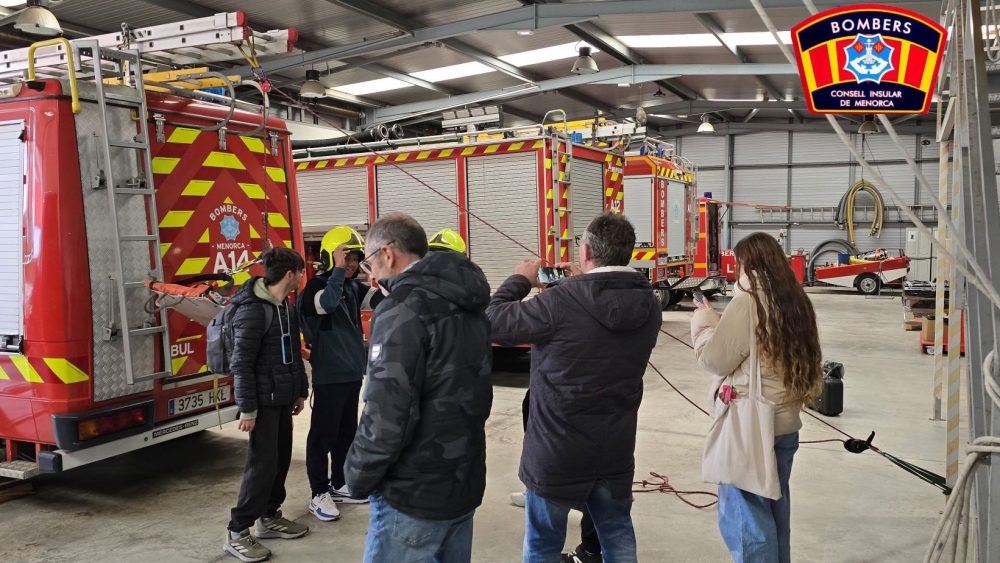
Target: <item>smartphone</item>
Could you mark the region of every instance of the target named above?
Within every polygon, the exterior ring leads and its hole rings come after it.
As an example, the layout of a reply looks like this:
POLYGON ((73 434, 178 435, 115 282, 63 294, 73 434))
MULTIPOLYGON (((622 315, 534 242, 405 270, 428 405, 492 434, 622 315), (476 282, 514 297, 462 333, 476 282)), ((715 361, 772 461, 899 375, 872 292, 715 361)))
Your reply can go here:
POLYGON ((550 284, 566 277, 566 272, 564 268, 544 267, 539 268, 538 275, 539 282, 543 284, 550 284))

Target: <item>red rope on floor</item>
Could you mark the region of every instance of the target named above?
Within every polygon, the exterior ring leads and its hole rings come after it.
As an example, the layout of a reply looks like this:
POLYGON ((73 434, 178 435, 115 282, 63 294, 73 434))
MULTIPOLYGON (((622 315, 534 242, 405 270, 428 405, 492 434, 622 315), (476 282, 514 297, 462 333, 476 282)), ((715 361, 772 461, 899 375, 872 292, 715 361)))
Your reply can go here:
POLYGON ((704 509, 713 506, 718 503, 718 494, 708 491, 693 490, 689 491, 677 489, 669 483, 669 477, 653 472, 649 472, 653 480, 643 480, 632 483, 641 488, 633 488, 633 493, 649 493, 656 492, 676 495, 678 499, 692 507, 699 509, 704 509), (688 500, 685 496, 707 496, 716 499, 706 504, 698 504, 688 500))

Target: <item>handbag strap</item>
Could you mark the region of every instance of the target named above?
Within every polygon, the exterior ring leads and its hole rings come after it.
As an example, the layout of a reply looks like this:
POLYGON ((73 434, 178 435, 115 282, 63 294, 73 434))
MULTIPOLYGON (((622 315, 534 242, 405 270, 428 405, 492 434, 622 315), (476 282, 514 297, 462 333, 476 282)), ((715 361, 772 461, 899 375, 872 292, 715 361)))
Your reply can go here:
POLYGON ((750 347, 751 373, 748 387, 748 391, 751 398, 760 401, 763 397, 760 369, 760 356, 756 340, 756 326, 757 322, 755 304, 752 300, 756 299, 751 295, 750 322, 750 347))

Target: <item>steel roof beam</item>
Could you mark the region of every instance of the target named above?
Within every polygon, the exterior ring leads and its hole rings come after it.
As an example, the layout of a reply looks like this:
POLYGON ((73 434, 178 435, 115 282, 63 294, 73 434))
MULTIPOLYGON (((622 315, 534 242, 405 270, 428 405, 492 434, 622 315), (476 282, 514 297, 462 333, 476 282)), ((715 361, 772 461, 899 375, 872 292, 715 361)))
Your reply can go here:
MULTIPOLYGON (((441 41, 441 44, 461 54, 515 78, 529 83, 539 81, 541 77, 523 70, 456 38, 449 38, 441 41)), ((369 0, 328 0, 328 1, 374 19, 392 27, 402 32, 409 33, 414 29, 415 23, 369 0)), ((570 91, 564 91, 559 93, 572 100, 585 105, 608 112, 613 112, 616 108, 586 95, 570 91)), ((392 77, 414 84, 412 80, 398 76, 392 77)), ((449 94, 462 93, 453 90, 449 94)), ((384 72, 378 71, 383 74, 390 76, 384 72)))
MULTIPOLYGON (((521 69, 475 47, 456 39, 447 39, 441 42, 446 46, 479 62, 525 82, 534 83, 545 79, 538 74, 521 69)), ((597 99, 582 93, 569 90, 559 91, 559 94, 573 101, 607 112, 616 112, 617 108, 597 99)))
MULTIPOLYGON (((764 131, 803 131, 832 133, 832 129, 825 119, 799 123, 756 121, 748 123, 741 123, 727 122, 715 124, 716 136, 723 136, 729 134, 740 134, 764 131)), ((921 125, 904 124, 896 127, 898 134, 934 134, 936 128, 935 124, 921 125)), ((698 125, 693 124, 677 127, 662 127, 663 133, 668 136, 676 136, 697 135, 698 125)))
MULTIPOLYGON (((695 16, 704 28, 709 31, 726 50, 741 63, 753 63, 751 57, 739 45, 731 45, 725 42, 723 36, 724 30, 712 14, 705 13, 697 13, 695 16)), ((762 76, 756 76, 755 78, 773 100, 780 100, 784 99, 783 93, 775 86, 773 82, 766 77, 762 76)), ((803 120, 803 115, 793 109, 790 113, 801 123, 803 120)))
MULTIPOLYGON (((354 57, 382 50, 403 48, 429 41, 438 41, 478 31, 495 30, 534 30, 580 23, 606 15, 645 13, 703 12, 734 9, 733 0, 700 0, 693 11, 690 0, 609 0, 581 2, 569 4, 535 4, 453 22, 416 29, 394 36, 373 38, 346 45, 325 48, 310 52, 283 56, 262 64, 266 72, 276 72, 284 69, 319 63, 331 59, 354 57)), ((801 7, 801 0, 763 0, 764 8, 778 8, 801 7)), ((818 5, 839 5, 843 0, 815 0, 818 5)), ((249 67, 239 67, 238 72, 249 75, 249 67)), ((904 0, 903 4, 917 0, 904 0)))
POLYGON ((623 83, 636 84, 687 75, 711 76, 719 75, 795 74, 797 70, 791 64, 740 64, 724 65, 679 64, 675 65, 637 65, 615 68, 587 75, 578 75, 545 80, 533 84, 473 93, 437 100, 413 103, 375 110, 373 118, 377 122, 392 120, 407 119, 417 115, 480 102, 562 89, 585 84, 618 84, 623 83))

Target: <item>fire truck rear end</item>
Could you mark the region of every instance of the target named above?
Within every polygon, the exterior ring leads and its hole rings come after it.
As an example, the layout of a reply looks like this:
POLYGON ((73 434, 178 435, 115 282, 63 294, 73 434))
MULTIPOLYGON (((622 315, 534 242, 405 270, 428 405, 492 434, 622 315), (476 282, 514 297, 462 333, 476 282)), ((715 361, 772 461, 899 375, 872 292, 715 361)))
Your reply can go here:
MULTIPOLYGON (((0 322, 0 477, 27 479, 41 472, 58 472, 196 432, 237 418, 229 378, 212 375, 206 368, 204 326, 171 310, 147 288, 146 281, 176 282, 198 276, 236 270, 273 244, 301 248, 301 234, 291 227, 299 222, 287 131, 281 121, 267 117, 264 109, 237 110, 234 99, 216 95, 213 102, 198 101, 211 94, 178 95, 162 92, 180 89, 165 83, 155 93, 144 90, 140 52, 105 47, 100 41, 58 42, 26 53, 31 68, 27 81, 10 81, 0 93, 0 322), (74 70, 67 79, 43 77, 67 74, 65 64, 57 71, 40 63, 48 58, 69 61, 74 70)), ((231 32, 237 40, 249 32, 240 13, 231 13, 189 22, 188 31, 231 32)), ((236 285, 250 278, 249 270, 233 275, 236 285)), ((282 37, 294 41, 294 31, 282 37)))

